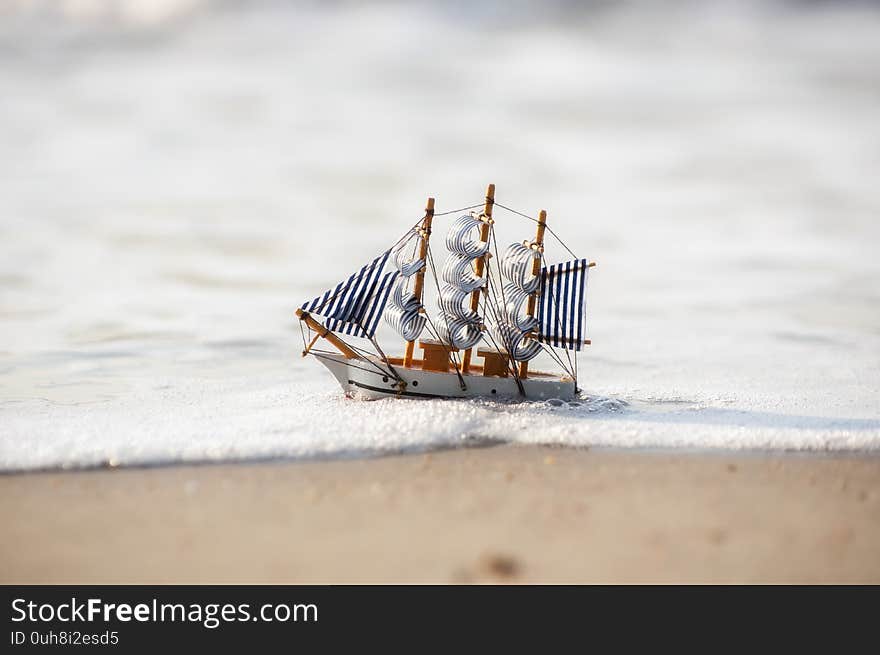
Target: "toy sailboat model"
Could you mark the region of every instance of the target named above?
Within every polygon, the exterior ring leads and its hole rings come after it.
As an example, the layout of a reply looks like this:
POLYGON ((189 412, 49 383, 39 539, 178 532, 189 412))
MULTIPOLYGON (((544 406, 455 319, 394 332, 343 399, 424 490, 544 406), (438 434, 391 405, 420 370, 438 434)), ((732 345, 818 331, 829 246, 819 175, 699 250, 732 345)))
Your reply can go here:
POLYGON ((572 399, 577 393, 577 354, 585 344, 587 276, 592 263, 582 258, 546 266, 544 262, 544 237, 547 230, 546 212, 542 210, 536 219, 496 203, 494 185, 488 186, 484 204, 436 215, 458 214, 447 231, 445 245, 449 253, 438 274, 430 244, 434 217, 434 199, 429 197, 423 218, 389 249, 338 285, 304 304, 295 312, 303 329, 304 355, 315 356, 330 370, 348 396, 362 399, 396 398, 443 398, 572 399), (534 239, 511 244, 500 254, 495 235, 493 211, 496 206, 538 223, 534 239), (374 336, 382 319, 406 341, 404 357, 387 357, 374 336), (559 373, 529 371, 529 361, 546 350, 562 369, 559 373), (437 297, 437 311, 432 318, 423 303, 427 275, 431 276, 437 297), (375 352, 355 345, 348 337, 368 340, 375 352), (319 338, 327 341, 335 350, 316 349, 319 338), (474 348, 482 363, 473 362, 474 348), (414 356, 417 341, 422 357, 414 356))

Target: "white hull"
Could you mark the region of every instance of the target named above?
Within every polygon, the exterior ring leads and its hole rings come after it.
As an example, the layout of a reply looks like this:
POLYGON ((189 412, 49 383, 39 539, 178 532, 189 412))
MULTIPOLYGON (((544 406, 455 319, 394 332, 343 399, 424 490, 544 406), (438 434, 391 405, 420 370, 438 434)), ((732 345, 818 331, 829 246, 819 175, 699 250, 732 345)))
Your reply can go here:
POLYGON ((414 367, 392 366, 405 385, 400 384, 396 378, 380 371, 379 368, 387 370, 388 366, 377 359, 372 360, 373 364, 357 359, 348 359, 340 354, 314 354, 333 374, 346 394, 350 397, 369 400, 393 397, 418 398, 467 398, 478 397, 535 400, 556 398, 569 401, 576 396, 575 382, 570 378, 529 371, 529 377, 521 381, 524 396, 514 377, 483 376, 478 366, 478 373, 459 376, 454 371, 447 373, 420 370, 421 361, 414 362, 414 367))

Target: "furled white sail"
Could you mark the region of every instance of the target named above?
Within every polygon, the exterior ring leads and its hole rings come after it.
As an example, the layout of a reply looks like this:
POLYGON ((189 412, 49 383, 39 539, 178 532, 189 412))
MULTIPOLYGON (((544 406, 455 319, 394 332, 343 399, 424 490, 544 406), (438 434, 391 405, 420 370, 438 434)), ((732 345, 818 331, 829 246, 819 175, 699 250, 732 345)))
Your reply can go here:
POLYGON ((500 269, 503 276, 507 281, 503 284, 501 297, 499 301, 501 311, 493 319, 487 327, 492 338, 500 348, 505 349, 515 361, 527 361, 535 357, 541 350, 541 345, 529 334, 538 324, 538 319, 527 314, 529 296, 537 290, 541 281, 540 276, 533 274, 534 262, 542 256, 539 251, 514 242, 507 248, 500 262, 500 269))
POLYGON ((478 313, 470 309, 468 304, 471 294, 451 285, 445 285, 440 289, 439 302, 440 308, 445 315, 460 319, 477 325, 481 322, 481 318, 478 313))
POLYGON ((399 270, 400 275, 388 299, 383 315, 385 321, 407 341, 413 341, 419 337, 426 324, 426 318, 421 311, 422 303, 410 290, 410 278, 425 267, 425 259, 417 256, 421 233, 415 227, 390 250, 390 258, 393 264, 399 270))
POLYGON ((535 293, 540 283, 540 276, 533 274, 533 266, 536 259, 540 259, 541 255, 538 251, 515 242, 509 246, 503 255, 500 265, 503 276, 527 294, 535 293))
POLYGON ((426 259, 417 257, 417 249, 420 243, 420 233, 418 228, 412 228, 391 250, 391 259, 393 264, 401 273, 402 277, 409 277, 424 268, 426 259))
POLYGON ((538 355, 542 348, 541 344, 513 325, 504 321, 500 322, 490 321, 486 326, 492 338, 500 348, 506 350, 514 361, 527 361, 538 355))
POLYGON ((451 253, 445 262, 441 272, 441 277, 444 282, 468 293, 486 285, 486 277, 476 277, 473 268, 473 260, 464 255, 451 253))
POLYGON ((474 260, 485 255, 489 248, 489 242, 480 240, 482 222, 475 213, 462 215, 454 221, 446 237, 446 245, 450 253, 442 268, 441 277, 445 285, 441 290, 438 300, 441 316, 437 327, 442 340, 457 349, 468 349, 479 343, 482 337, 481 316, 466 304, 472 292, 486 285, 486 276, 476 276, 474 269, 474 260))
POLYGON ((414 341, 422 332, 426 323, 426 317, 420 312, 422 305, 418 298, 412 293, 407 290, 408 279, 400 276, 390 295, 383 314, 385 321, 407 341, 414 341))
POLYGON ((489 248, 489 243, 480 240, 482 222, 474 212, 461 216, 453 222, 447 235, 446 242, 447 249, 451 252, 465 256, 472 260, 485 254, 489 248))
POLYGON ((528 314, 527 309, 529 294, 525 292, 512 283, 508 282, 504 284, 502 297, 503 307, 503 315, 506 320, 506 322, 523 332, 531 331, 538 323, 538 319, 528 314))
POLYGON ((457 349, 466 349, 474 347, 482 338, 483 334, 480 326, 465 320, 448 316, 444 316, 438 326, 439 335, 442 341, 451 345, 457 349))

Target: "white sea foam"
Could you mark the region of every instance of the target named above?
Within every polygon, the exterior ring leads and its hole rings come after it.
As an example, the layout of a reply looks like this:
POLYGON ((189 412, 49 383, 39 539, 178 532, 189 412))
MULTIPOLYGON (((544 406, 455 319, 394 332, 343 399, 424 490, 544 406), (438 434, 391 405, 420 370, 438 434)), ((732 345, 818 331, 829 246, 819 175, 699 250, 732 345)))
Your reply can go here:
POLYGON ((288 376, 256 376, 227 380, 173 380, 147 392, 129 392, 122 400, 91 404, 24 401, 5 410, 0 467, 11 469, 69 466, 153 464, 271 458, 349 456, 486 445, 500 442, 627 447, 848 450, 876 449, 880 440, 880 420, 832 419, 731 409, 677 401, 670 408, 663 404, 589 396, 572 403, 557 401, 508 404, 489 401, 440 401, 388 400, 367 402, 345 399, 336 388, 322 381, 315 384, 292 383, 288 376))
MULTIPOLYGON (((24 3, 0 20, 0 71, 4 92, 0 112, 0 469, 287 457, 348 456, 506 441, 580 446, 836 450, 880 450, 880 223, 880 121, 880 10, 863 4, 660 3, 578 9, 561 2, 548 12, 507 2, 457 6, 235 4, 181 1, 156 4, 132 2, 114 15, 111 3, 24 3), (302 343, 291 310, 377 255, 418 218, 426 195, 436 196, 438 211, 475 203, 489 180, 497 184, 500 203, 534 212, 546 207, 550 224, 578 253, 599 261, 591 277, 591 347, 581 358, 582 403, 346 401, 319 362, 297 358, 302 343)), ((510 241, 529 237, 532 226, 500 213, 497 229, 510 241)), ((399 340, 385 330, 386 351, 397 352, 399 340)), ((567 256, 551 243, 549 257, 567 256)))

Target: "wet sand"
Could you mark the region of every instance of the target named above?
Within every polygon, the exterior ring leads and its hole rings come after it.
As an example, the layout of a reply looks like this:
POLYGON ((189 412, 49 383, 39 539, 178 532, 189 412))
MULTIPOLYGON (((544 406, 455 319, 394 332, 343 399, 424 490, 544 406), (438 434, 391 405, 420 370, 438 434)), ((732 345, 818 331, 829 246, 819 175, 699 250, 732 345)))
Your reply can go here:
POLYGON ((252 583, 486 582, 776 582, 825 583, 880 583, 880 457, 863 455, 723 454, 685 454, 593 451, 543 447, 499 446, 360 460, 266 463, 0 475, 0 583, 252 583))

